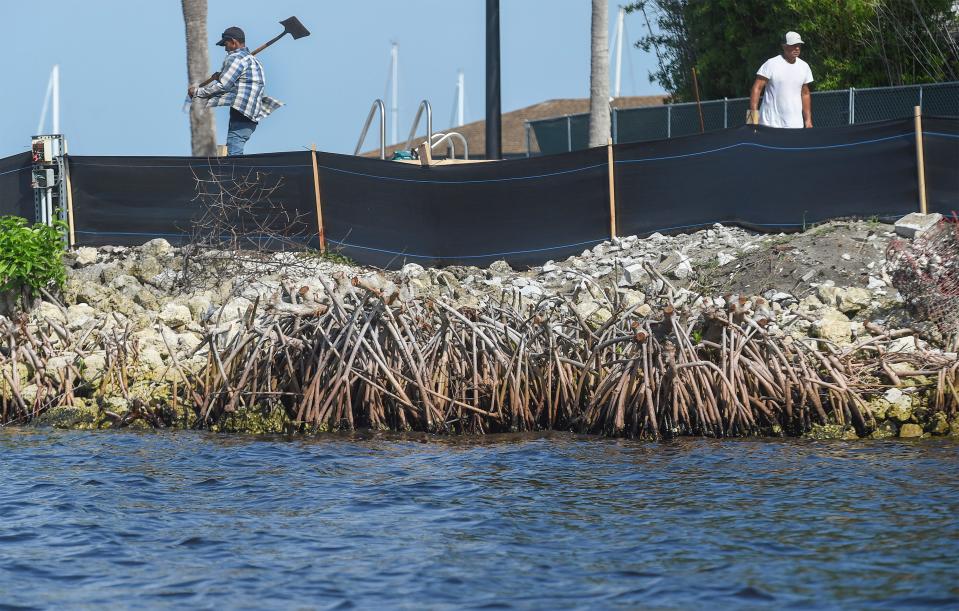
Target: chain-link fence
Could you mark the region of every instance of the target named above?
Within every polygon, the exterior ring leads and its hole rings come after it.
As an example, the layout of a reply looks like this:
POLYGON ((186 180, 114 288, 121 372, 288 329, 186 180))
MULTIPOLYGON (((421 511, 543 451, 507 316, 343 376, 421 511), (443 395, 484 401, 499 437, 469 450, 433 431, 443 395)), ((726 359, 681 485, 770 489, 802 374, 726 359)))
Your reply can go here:
POLYGON ((926 335, 948 345, 954 350, 959 339, 959 220, 954 216, 950 219, 943 219, 935 226, 914 240, 893 240, 887 249, 886 256, 893 285, 914 310, 920 325, 925 327, 926 335))
MULTIPOLYGON (((819 127, 826 127, 910 117, 915 106, 920 106, 924 114, 930 115, 959 117, 959 81, 935 84, 812 92, 814 124, 819 127)), ((611 135, 614 142, 636 142, 672 138, 732 127, 744 124, 749 103, 748 97, 701 102, 702 120, 696 102, 626 109, 613 109, 611 135)), ((527 156, 586 149, 588 141, 588 113, 527 122, 527 156), (534 152, 531 145, 531 134, 535 134, 539 150, 534 152)))

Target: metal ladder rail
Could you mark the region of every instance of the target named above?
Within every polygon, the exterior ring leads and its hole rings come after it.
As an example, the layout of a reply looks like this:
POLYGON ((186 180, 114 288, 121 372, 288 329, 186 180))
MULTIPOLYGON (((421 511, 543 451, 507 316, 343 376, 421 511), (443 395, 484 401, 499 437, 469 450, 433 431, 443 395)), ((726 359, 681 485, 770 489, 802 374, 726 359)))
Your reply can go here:
POLYGON ((448 154, 450 159, 455 159, 455 153, 454 140, 458 139, 462 143, 463 149, 463 159, 468 161, 468 144, 466 138, 461 134, 457 132, 449 132, 445 133, 439 132, 432 135, 435 141, 431 141, 431 150, 436 148, 446 140, 448 143, 448 154))
POLYGON ((427 141, 432 142, 433 137, 432 120, 432 107, 428 100, 423 99, 420 103, 405 145, 405 150, 411 150, 416 131, 424 110, 426 110, 427 132, 427 141))
POLYGON ((382 99, 376 99, 372 105, 364 124, 361 134, 354 151, 354 155, 359 155, 374 116, 378 112, 380 118, 379 127, 379 158, 385 161, 386 124, 385 113, 386 115, 385 104, 382 99))

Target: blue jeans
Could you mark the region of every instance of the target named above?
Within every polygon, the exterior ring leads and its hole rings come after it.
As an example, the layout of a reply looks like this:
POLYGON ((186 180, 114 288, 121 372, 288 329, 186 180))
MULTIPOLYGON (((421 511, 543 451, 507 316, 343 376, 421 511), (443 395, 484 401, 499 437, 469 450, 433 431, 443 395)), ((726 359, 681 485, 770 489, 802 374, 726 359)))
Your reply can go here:
POLYGON ((248 141, 257 126, 257 122, 253 121, 237 111, 231 108, 227 140, 227 150, 229 156, 243 155, 245 143, 248 141))

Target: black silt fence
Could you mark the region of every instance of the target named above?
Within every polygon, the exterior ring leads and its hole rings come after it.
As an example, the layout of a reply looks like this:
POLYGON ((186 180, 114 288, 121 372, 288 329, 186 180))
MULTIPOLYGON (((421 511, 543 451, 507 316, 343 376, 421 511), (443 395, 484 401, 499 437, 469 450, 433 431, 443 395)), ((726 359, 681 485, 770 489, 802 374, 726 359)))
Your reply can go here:
MULTIPOLYGON (((616 184, 618 227, 622 235, 686 230, 721 222, 769 230, 801 229, 804 225, 842 216, 877 216, 888 219, 916 210, 918 195, 914 132, 911 122, 902 120, 875 124, 811 130, 786 130, 749 126, 693 137, 618 146, 616 157, 616 184)), ((959 194, 956 190, 951 196, 953 203, 959 194)))
POLYGON ((423 265, 485 265, 501 258, 517 266, 541 264, 544 260, 564 258, 608 238, 608 192, 606 148, 597 148, 541 158, 428 167, 318 152, 324 223, 329 248, 338 249, 355 260, 381 266, 398 267, 409 261, 423 265))
POLYGON ((32 187, 32 162, 31 153, 26 152, 0 159, 0 216, 13 215, 23 217, 32 223, 36 215, 35 211, 34 194, 32 187))
POLYGON ((954 211, 959 212, 959 119, 927 117, 922 119, 923 137, 923 146, 927 204, 929 211, 949 214, 954 211))
MULTIPOLYGON (((257 200, 258 223, 280 232, 287 231, 303 244, 316 246, 317 226, 313 193, 312 162, 308 151, 254 155, 236 158, 69 156, 72 183, 75 236, 78 245, 137 245, 159 236, 179 245, 192 238, 195 223, 205 216, 207 194, 215 194, 218 188, 214 181, 229 189, 239 182, 253 180, 263 187, 271 189, 270 193, 247 192, 240 196, 257 200), (284 221, 296 226, 282 227, 284 221)), ((267 239, 275 234, 255 231, 251 219, 237 218, 237 231, 254 240, 267 239)))
MULTIPOLYGON (((327 246, 361 263, 395 268, 412 261, 427 266, 484 265, 501 258, 518 267, 566 257, 610 237, 607 147, 549 156, 487 163, 439 165, 430 167, 318 152, 316 157, 327 246)), ((686 231, 719 222, 775 231, 800 229, 805 225, 844 216, 893 218, 918 209, 918 177, 913 119, 809 130, 785 130, 748 126, 662 141, 614 146, 617 226, 620 235, 686 231)), ((263 222, 282 233, 289 218, 299 220, 296 245, 318 247, 312 152, 303 151, 228 158, 152 157, 68 157, 72 178, 75 233, 79 245, 137 245, 159 236, 178 244, 190 239, 196 223, 205 213, 204 196, 219 192, 213 176, 228 188, 232 180, 249 177, 273 190, 270 205, 253 210, 257 222, 244 224, 237 218, 237 232, 244 235, 263 222)), ((959 119, 923 117, 928 210, 948 214, 959 206, 959 119)), ((0 160, 0 202, 5 212, 33 218, 28 154, 0 160)))

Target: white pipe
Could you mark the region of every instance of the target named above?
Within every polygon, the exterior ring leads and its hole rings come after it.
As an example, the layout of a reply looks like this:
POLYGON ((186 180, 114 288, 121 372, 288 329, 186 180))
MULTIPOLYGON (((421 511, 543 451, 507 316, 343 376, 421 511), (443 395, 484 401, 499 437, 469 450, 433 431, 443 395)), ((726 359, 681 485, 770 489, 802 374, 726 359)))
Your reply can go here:
POLYGON ((620 7, 618 13, 616 31, 615 35, 616 41, 615 45, 616 51, 614 90, 614 98, 620 97, 621 91, 622 55, 624 26, 625 8, 620 7))
POLYGON ((53 84, 52 92, 53 102, 53 134, 61 134, 60 127, 60 90, 59 65, 54 65, 53 68, 51 77, 53 84))
POLYGON ((391 48, 391 106, 390 110, 391 126, 391 143, 394 144, 398 142, 398 43, 394 42, 391 48))
POLYGON ((457 125, 462 127, 465 123, 465 78, 463 70, 460 70, 458 74, 457 91, 457 125))

